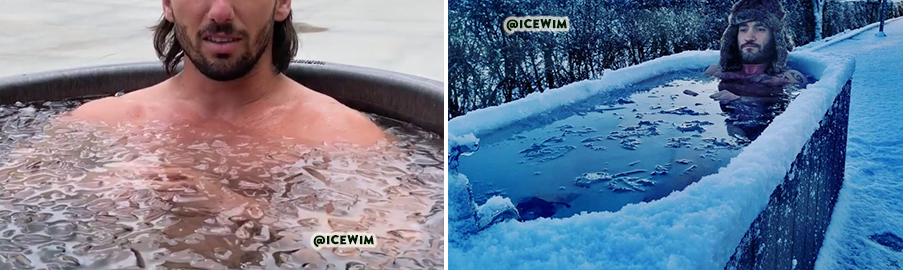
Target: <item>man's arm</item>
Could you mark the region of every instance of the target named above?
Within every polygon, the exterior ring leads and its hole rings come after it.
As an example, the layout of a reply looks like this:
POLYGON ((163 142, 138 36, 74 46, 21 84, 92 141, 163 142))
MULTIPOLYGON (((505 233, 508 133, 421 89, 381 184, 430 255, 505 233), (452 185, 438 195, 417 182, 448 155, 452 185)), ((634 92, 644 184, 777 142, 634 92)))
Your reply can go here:
POLYGON ((807 79, 801 72, 794 70, 787 70, 789 71, 785 71, 782 75, 790 81, 796 84, 800 85, 804 85, 808 84, 808 80, 807 79))
POLYGON ((715 64, 710 66, 705 70, 704 74, 709 76, 718 77, 720 78, 722 73, 722 71, 720 65, 715 64))

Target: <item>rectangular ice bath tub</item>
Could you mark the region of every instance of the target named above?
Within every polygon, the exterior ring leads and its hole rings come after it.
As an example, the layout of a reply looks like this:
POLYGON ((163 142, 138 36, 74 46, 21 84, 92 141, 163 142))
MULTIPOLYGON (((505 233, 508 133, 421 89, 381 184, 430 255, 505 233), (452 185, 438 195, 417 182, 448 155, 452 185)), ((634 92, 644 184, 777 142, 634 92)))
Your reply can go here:
MULTIPOLYGON (((492 180, 470 178, 452 169, 449 176, 450 260, 465 260, 463 267, 500 262, 488 254, 510 251, 510 267, 523 266, 540 258, 558 257, 557 262, 538 263, 550 267, 572 267, 635 268, 638 264, 653 269, 680 268, 697 269, 793 267, 808 268, 814 263, 843 175, 849 95, 854 64, 851 58, 837 58, 808 53, 792 53, 790 59, 791 67, 818 80, 805 88, 757 139, 741 150, 726 166, 679 191, 658 200, 627 205, 618 211, 584 213, 561 219, 540 219, 524 222, 508 221, 485 227, 489 222, 479 219, 480 213, 499 208, 492 205, 476 206, 469 182, 492 180), (513 234, 530 234, 534 249, 526 249, 516 243, 501 241, 513 234)), ((716 51, 680 53, 608 73, 599 80, 578 82, 561 88, 533 94, 517 101, 472 112, 449 121, 449 160, 457 163, 456 150, 475 146, 479 138, 542 117, 559 108, 576 104, 606 91, 613 91, 660 75, 686 70, 701 70, 719 59, 716 51)))

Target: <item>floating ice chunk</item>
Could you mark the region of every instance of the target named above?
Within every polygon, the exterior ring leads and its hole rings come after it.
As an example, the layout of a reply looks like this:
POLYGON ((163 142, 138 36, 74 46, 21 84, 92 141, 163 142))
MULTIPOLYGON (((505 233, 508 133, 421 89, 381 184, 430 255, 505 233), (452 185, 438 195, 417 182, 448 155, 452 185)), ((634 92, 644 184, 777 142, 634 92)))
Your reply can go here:
POLYGON ((36 112, 36 108, 35 108, 32 106, 27 106, 29 107, 24 107, 19 109, 19 115, 22 116, 34 116, 36 112))
POLYGON ((689 121, 681 124, 677 126, 677 129, 682 132, 688 132, 692 131, 701 132, 699 133, 705 132, 705 129, 697 122, 693 121, 689 121))
POLYGON ((560 143, 564 141, 564 139, 560 137, 555 136, 551 136, 553 137, 548 138, 541 143, 543 145, 545 145, 549 143, 560 143))
POLYGON ((666 139, 668 141, 665 145, 665 147, 676 148, 681 148, 686 146, 690 146, 691 145, 688 141, 691 139, 688 137, 674 137, 666 139))
POLYGON ((706 112, 698 112, 689 108, 685 106, 681 106, 683 107, 679 107, 666 110, 662 110, 659 112, 665 114, 686 115, 695 115, 693 116, 702 115, 707 115, 710 113, 706 112))
POLYGON ((519 215, 516 208, 509 198, 505 198, 497 196, 493 196, 487 200, 485 204, 479 206, 476 211, 477 213, 477 224, 479 231, 495 224, 509 220, 519 220, 519 215))
POLYGON ((638 126, 642 127, 643 126, 656 126, 659 124, 656 122, 649 121, 645 120, 641 120, 643 121, 639 121, 637 125, 638 126))
POLYGON ((695 92, 691 90, 687 89, 683 91, 684 94, 689 95, 694 97, 698 96, 698 93, 695 92))
POLYGON ((575 182, 575 186, 588 188, 591 185, 597 182, 608 181, 612 179, 612 176, 607 173, 601 172, 594 172, 592 173, 586 173, 576 178, 575 182))
POLYGON ((651 180, 645 178, 633 177, 623 177, 617 177, 611 180, 608 184, 608 188, 616 192, 629 192, 636 191, 641 192, 646 190, 646 187, 653 186, 655 183, 651 180))
POLYGON ((635 138, 625 138, 621 140, 620 144, 622 148, 629 150, 636 150, 638 145, 642 142, 639 139, 635 138))
POLYGON ((660 165, 656 165, 656 166, 655 170, 650 174, 655 175, 663 175, 668 173, 668 168, 667 168, 664 166, 660 165))
POLYGON ((533 144, 530 148, 520 151, 524 156, 532 160, 538 159, 539 162, 543 162, 553 160, 562 157, 566 154, 572 150, 576 149, 576 147, 571 145, 557 146, 548 146, 533 144))
POLYGON ((629 166, 633 166, 641 162, 642 161, 637 160, 639 161, 636 161, 629 163, 628 167, 629 166))
POLYGON ((612 177, 619 177, 626 176, 631 174, 642 173, 647 171, 648 170, 641 169, 638 169, 634 170, 617 173, 612 177))
POLYGON ((585 143, 602 141, 605 140, 606 137, 602 136, 595 136, 593 137, 589 137, 582 140, 581 142, 585 143))
POLYGON ((571 129, 573 128, 563 130, 565 135, 572 134, 580 135, 585 134, 596 132, 597 131, 593 128, 589 127, 585 127, 581 129, 571 129))
MULTIPOLYGON (((598 105, 593 109, 596 111, 601 112, 619 110, 627 108, 625 107, 616 107, 612 105, 598 105)), ((616 115, 618 114, 613 114, 616 115)))
POLYGON ((695 169, 698 166, 696 165, 692 165, 684 171, 684 174, 688 173, 695 169))
POLYGON ((618 104, 631 104, 635 103, 635 102, 629 99, 625 98, 619 98, 617 101, 618 104))
POLYGON ((678 159, 680 160, 676 160, 675 162, 681 164, 687 164, 691 163, 691 161, 687 159, 678 159))
POLYGON ((584 143, 583 145, 588 148, 592 150, 597 151, 606 150, 606 147, 604 146, 599 146, 595 145, 592 143, 584 143))

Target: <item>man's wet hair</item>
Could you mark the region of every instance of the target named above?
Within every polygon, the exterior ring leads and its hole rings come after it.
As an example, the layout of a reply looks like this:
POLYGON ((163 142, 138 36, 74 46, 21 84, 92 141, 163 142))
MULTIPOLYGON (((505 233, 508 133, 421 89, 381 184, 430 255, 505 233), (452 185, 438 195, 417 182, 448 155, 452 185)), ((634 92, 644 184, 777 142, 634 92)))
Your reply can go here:
MULTIPOLYGON (((272 48, 272 60, 274 68, 277 73, 281 73, 286 70, 297 53, 299 45, 299 39, 295 28, 292 23, 292 14, 291 11, 285 20, 274 22, 273 27, 271 44, 272 48)), ((181 62, 185 55, 184 49, 176 37, 174 24, 162 16, 157 25, 151 27, 154 33, 154 47, 158 57, 163 63, 167 74, 171 75, 175 75, 177 65, 181 62)))

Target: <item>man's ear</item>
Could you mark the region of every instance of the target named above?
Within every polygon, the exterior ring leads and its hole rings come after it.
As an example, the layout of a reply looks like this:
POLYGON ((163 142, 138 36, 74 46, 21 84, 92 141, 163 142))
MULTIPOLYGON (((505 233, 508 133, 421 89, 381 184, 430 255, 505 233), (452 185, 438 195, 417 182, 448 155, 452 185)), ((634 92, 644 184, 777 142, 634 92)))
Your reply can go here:
POLYGON ((291 13, 291 5, 292 1, 290 0, 277 0, 276 3, 276 7, 274 15, 274 20, 278 22, 282 22, 282 21, 286 20, 291 13))
POLYGON ((172 9, 171 0, 163 0, 163 16, 166 20, 170 22, 174 22, 174 18, 172 9))

